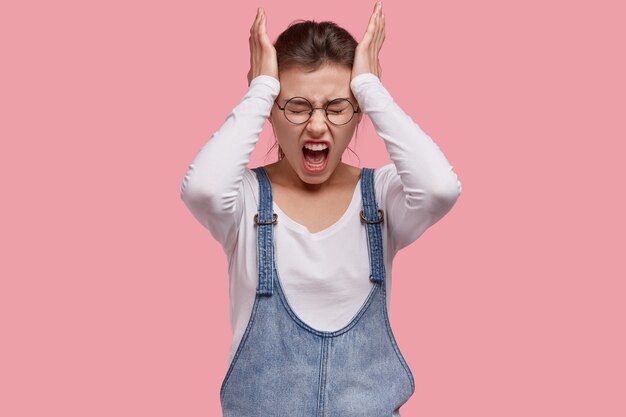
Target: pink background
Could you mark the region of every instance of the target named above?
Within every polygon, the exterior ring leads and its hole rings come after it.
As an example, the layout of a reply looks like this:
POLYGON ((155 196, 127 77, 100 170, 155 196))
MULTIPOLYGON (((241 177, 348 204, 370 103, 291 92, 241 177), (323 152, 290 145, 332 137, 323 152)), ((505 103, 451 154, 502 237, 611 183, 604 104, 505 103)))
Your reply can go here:
MULTIPOLYGON (((220 416, 219 392, 231 339, 226 260, 221 248, 190 214, 179 197, 180 182, 195 155, 247 90, 249 29, 259 5, 265 8, 272 41, 294 19, 333 20, 361 39, 374 1, 222 1, 98 1, 4 2, 0 9, 1 72, 0 105, 2 217, 2 260, 0 264, 0 416, 220 416)), ((381 54, 382 81, 400 106, 435 140, 456 170, 464 190, 452 211, 395 259, 391 319, 395 334, 416 379, 416 393, 401 410, 403 417, 626 416, 624 219, 625 81, 623 3, 616 1, 442 1, 416 2, 385 0, 386 38, 381 54)), ((366 117, 355 148, 363 165, 377 167, 389 161, 383 143, 366 117)), ((268 123, 250 165, 262 164, 273 137, 268 123)))

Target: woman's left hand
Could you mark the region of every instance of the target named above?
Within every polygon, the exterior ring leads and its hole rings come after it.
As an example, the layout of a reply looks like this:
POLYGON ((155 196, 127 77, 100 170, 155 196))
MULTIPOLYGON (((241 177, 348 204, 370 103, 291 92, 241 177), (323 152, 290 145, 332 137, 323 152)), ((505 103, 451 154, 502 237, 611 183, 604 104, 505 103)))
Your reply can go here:
POLYGON ((375 6, 366 31, 361 41, 357 46, 354 59, 351 78, 363 73, 372 73, 381 78, 382 72, 378 56, 385 38, 384 27, 384 16, 382 13, 382 2, 378 1, 375 6))

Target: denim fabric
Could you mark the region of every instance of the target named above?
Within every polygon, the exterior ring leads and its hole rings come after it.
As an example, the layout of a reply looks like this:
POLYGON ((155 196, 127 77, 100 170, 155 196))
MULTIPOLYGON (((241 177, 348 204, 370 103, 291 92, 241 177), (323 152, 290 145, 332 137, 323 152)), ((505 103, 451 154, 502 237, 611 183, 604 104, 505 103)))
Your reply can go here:
POLYGON ((362 220, 367 232, 369 247, 371 291, 358 312, 344 328, 331 332, 314 330, 298 317, 287 302, 274 261, 273 218, 271 184, 263 167, 254 168, 258 179, 260 195, 257 230, 259 283, 249 322, 221 386, 220 397, 224 417, 386 417, 399 416, 399 409, 415 391, 413 375, 401 353, 392 332, 387 313, 382 233, 379 213, 376 203, 374 188, 374 169, 363 167, 361 184, 364 217, 369 223, 362 220))

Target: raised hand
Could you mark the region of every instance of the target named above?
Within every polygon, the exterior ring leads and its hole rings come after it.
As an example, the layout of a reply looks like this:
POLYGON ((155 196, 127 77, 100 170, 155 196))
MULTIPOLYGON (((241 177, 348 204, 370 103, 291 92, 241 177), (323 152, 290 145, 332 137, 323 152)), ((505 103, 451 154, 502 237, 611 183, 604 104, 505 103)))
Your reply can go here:
POLYGON ((278 74, 277 53, 266 32, 266 19, 264 10, 258 7, 256 17, 250 31, 249 43, 250 47, 250 69, 247 76, 249 86, 253 79, 260 75, 268 75, 278 79, 278 74))
POLYGON ((353 78, 362 73, 372 73, 381 78, 382 72, 379 60, 379 53, 385 38, 384 27, 384 16, 382 13, 382 2, 378 1, 375 5, 373 13, 370 19, 365 33, 361 41, 357 46, 354 59, 351 78, 353 78))

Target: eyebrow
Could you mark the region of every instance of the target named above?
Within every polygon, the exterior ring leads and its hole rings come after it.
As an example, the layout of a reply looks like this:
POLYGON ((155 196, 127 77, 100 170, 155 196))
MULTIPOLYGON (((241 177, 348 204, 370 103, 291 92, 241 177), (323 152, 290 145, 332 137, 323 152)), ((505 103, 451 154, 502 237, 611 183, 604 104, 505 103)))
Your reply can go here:
MULTIPOLYGON (((300 96, 292 96, 290 97, 282 99, 286 101, 296 97, 299 98, 303 98, 307 100, 313 104, 314 106, 315 104, 316 103, 312 100, 306 97, 300 96)), ((350 101, 351 101, 351 98, 349 97, 336 97, 328 100, 324 103, 322 104, 327 104, 335 100, 340 99, 346 99, 350 101)))

